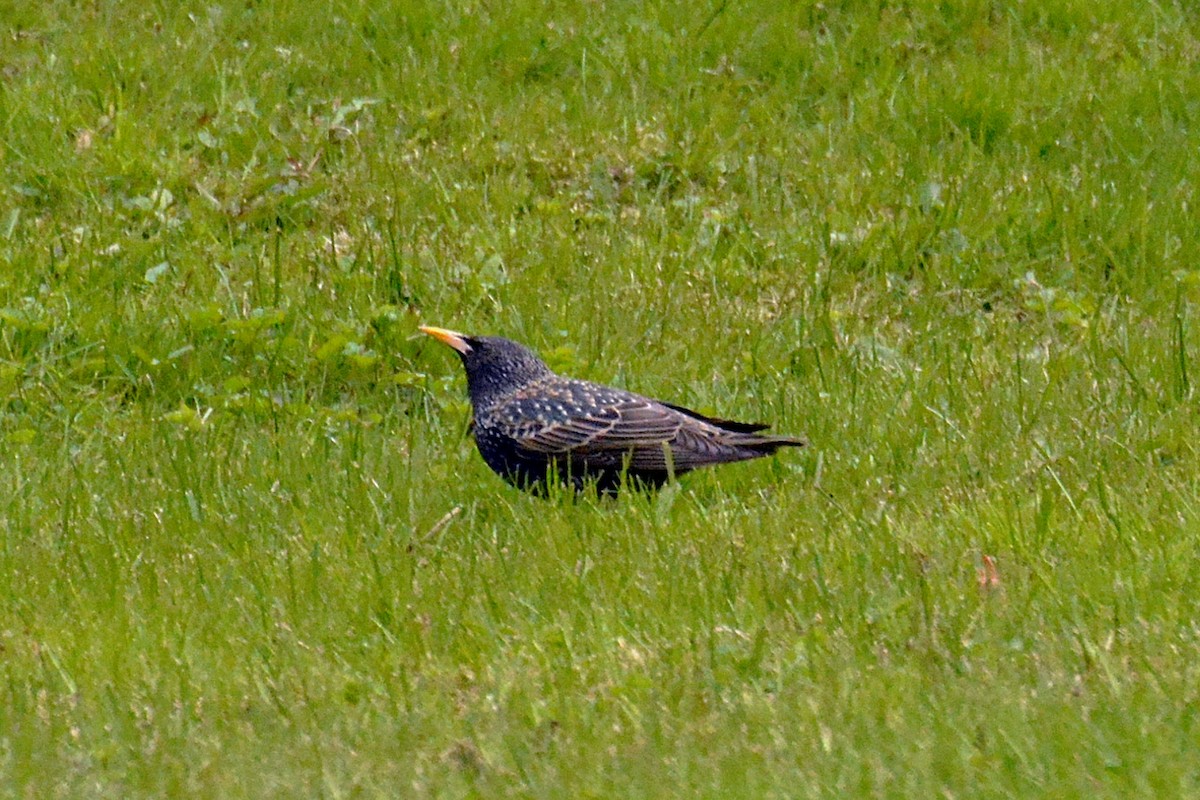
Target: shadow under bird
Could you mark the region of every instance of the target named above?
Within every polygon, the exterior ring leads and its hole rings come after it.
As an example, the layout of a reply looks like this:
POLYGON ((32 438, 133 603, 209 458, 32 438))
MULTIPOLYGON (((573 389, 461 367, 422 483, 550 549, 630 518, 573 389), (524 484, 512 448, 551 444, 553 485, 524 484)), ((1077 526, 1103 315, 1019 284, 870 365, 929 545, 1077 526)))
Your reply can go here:
POLYGON ((772 454, 781 447, 802 447, 805 443, 800 438, 760 433, 769 426, 711 418, 688 409, 615 388, 556 375, 533 351, 518 343, 500 337, 472 336, 424 325, 420 330, 455 350, 463 361, 474 415, 474 434, 480 455, 495 472, 517 487, 543 492, 549 480, 556 479, 578 490, 593 482, 600 493, 614 494, 624 480, 657 488, 672 477, 700 467, 747 460, 772 454))

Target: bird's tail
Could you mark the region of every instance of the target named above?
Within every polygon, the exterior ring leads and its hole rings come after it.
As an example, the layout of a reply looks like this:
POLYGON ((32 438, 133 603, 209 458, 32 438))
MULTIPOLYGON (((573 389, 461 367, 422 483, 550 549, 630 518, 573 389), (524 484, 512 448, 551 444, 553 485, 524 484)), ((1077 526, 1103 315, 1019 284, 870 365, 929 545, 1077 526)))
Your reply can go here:
POLYGON ((782 447, 803 447, 807 446, 807 441, 802 438, 784 435, 756 434, 750 434, 732 441, 735 445, 770 454, 782 447))
POLYGON ((685 407, 659 401, 660 403, 681 413, 712 425, 733 434, 744 434, 745 442, 741 441, 742 437, 737 437, 736 444, 751 447, 757 445, 761 447, 770 447, 772 452, 779 447, 789 446, 794 447, 804 447, 808 443, 802 438, 783 435, 766 434, 760 433, 771 427, 767 424, 759 423, 748 423, 706 416, 685 407))

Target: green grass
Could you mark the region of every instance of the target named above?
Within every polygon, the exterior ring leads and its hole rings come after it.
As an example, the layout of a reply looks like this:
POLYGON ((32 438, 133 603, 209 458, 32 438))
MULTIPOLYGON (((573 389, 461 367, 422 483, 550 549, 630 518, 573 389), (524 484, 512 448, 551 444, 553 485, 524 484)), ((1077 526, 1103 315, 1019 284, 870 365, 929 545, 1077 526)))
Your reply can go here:
POLYGON ((1200 126, 1200 20, 1187 4, 1050 0, 1038 3, 376 3, 23 3, 0 0, 0 761, 0 797, 1168 797, 1200 794, 1200 455, 1196 444, 1200 298, 1197 137, 1200 126), (520 339, 567 372, 809 437, 809 450, 695 475, 655 496, 536 500, 504 486, 474 453, 458 359, 414 330, 420 322, 520 339))

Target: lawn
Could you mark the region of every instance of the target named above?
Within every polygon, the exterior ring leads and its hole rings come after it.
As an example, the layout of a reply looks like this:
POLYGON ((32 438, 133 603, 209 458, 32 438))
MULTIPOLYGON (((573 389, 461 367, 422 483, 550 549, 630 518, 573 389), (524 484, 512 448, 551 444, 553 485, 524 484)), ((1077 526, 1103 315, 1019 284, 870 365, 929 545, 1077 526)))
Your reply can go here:
POLYGON ((1200 457, 1196 441, 1200 343, 1200 16, 1187 4, 1114 2, 462 2, 0 2, 0 797, 394 798, 399 797, 1176 797, 1200 795, 1200 457), (420 323, 520 339, 564 372, 807 437, 808 449, 686 476, 656 495, 529 497, 499 481, 473 451, 462 370, 452 352, 416 332, 420 323))

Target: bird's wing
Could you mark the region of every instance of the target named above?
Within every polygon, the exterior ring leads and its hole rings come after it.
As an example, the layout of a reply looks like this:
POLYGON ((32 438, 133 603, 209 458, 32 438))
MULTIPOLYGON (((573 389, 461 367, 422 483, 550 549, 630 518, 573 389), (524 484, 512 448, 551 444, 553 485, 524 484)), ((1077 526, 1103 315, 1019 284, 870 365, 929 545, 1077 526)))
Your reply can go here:
POLYGON ((683 422, 678 414, 648 399, 630 396, 613 403, 581 409, 561 419, 551 421, 528 428, 515 438, 520 447, 547 454, 598 454, 610 451, 621 453, 648 447, 655 448, 661 453, 662 447, 676 436, 683 422))
POLYGON ((546 455, 565 457, 574 463, 605 467, 660 472, 682 472, 706 465, 745 458, 747 454, 727 439, 728 432, 715 427, 696 415, 688 415, 664 404, 635 395, 626 395, 616 402, 587 408, 565 418, 527 428, 515 437, 520 448, 546 455))
POLYGON ((579 381, 571 381, 555 386, 539 385, 536 390, 514 396, 496 421, 521 451, 542 456, 548 456, 589 469, 596 467, 665 473, 672 471, 679 473, 707 465, 747 459, 773 452, 777 447, 794 442, 786 437, 763 437, 758 434, 765 426, 710 418, 686 408, 663 403, 625 391, 579 381))

